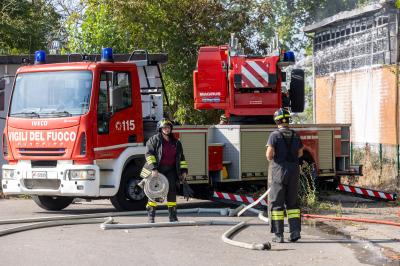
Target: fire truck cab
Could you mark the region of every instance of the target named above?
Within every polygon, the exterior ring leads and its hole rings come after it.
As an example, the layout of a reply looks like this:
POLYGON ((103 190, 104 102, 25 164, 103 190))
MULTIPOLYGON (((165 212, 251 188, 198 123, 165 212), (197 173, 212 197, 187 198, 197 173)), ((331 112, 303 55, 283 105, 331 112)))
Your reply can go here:
POLYGON ((142 190, 137 186, 140 170, 144 163, 145 141, 154 131, 156 123, 163 116, 163 84, 158 62, 150 60, 148 53, 142 51, 133 53, 133 58, 140 53, 142 60, 130 60, 126 62, 113 62, 112 50, 104 47, 101 62, 86 61, 73 63, 45 64, 45 55, 43 51, 36 52, 34 65, 22 66, 17 72, 3 139, 4 155, 9 164, 3 165, 2 189, 5 194, 30 194, 38 205, 49 210, 58 210, 67 207, 76 197, 89 198, 110 198, 116 208, 122 210, 132 210, 144 207, 146 198, 142 190))

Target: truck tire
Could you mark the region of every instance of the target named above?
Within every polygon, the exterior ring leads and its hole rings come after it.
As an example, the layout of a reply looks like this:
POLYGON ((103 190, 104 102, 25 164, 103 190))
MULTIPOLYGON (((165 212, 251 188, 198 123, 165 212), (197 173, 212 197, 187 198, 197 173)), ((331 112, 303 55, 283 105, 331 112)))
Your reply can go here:
POLYGON ((53 211, 58 211, 63 209, 69 206, 72 202, 74 198, 73 197, 53 196, 41 196, 36 195, 32 196, 33 201, 40 207, 46 210, 53 211))
POLYGON ((305 99, 304 84, 304 70, 300 69, 293 69, 291 75, 290 89, 289 93, 290 99, 290 103, 291 111, 297 113, 303 112, 304 110, 305 99))
POLYGON ((133 164, 131 164, 124 170, 122 175, 119 189, 116 195, 111 198, 110 200, 112 204, 117 210, 122 211, 129 211, 144 210, 147 203, 147 198, 142 188, 137 185, 141 180, 140 176, 140 172, 141 168, 133 164))

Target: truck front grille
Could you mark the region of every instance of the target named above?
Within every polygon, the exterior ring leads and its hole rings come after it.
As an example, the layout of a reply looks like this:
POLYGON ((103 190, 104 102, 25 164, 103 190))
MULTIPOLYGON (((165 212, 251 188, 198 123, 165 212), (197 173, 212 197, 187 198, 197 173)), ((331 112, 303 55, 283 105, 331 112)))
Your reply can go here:
POLYGON ((20 155, 25 156, 63 156, 65 153, 65 148, 20 148, 19 151, 20 155))
POLYGON ((55 190, 59 189, 61 182, 61 180, 55 179, 24 179, 23 182, 24 186, 29 189, 51 189, 55 190))

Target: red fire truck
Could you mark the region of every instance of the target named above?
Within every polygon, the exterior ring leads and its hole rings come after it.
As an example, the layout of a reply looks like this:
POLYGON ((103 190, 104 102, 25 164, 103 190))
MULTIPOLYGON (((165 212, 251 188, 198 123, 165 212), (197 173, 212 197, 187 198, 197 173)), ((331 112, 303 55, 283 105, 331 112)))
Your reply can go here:
MULTIPOLYGON (((145 194, 137 184, 140 180, 139 174, 144 163, 145 140, 155 132, 155 124, 163 117, 163 83, 159 65, 160 61, 154 60, 144 51, 140 51, 142 58, 123 62, 114 62, 111 49, 104 47, 101 62, 88 61, 53 64, 46 64, 44 51, 35 52, 35 65, 22 66, 17 71, 3 138, 4 157, 8 162, 2 169, 2 190, 7 195, 29 194, 40 207, 49 210, 60 210, 71 204, 74 198, 110 198, 113 205, 120 210, 134 210, 144 208, 146 201, 145 194)), ((282 93, 282 83, 285 79, 283 67, 294 61, 291 53, 261 58, 244 56, 231 45, 200 48, 198 67, 194 75, 196 108, 223 108, 232 121, 237 117, 238 125, 196 126, 178 126, 173 130, 181 139, 189 166, 189 180, 195 191, 217 187, 228 190, 245 185, 266 184, 268 166, 265 157, 265 142, 274 126, 255 124, 268 120, 273 111, 289 100, 288 107, 301 112, 302 106, 292 96, 282 93), (255 75, 254 70, 259 66, 264 72, 256 81, 249 76, 244 68, 255 75), (251 126, 245 121, 254 114, 256 118, 251 126)), ((296 127, 306 146, 304 159, 314 164, 318 178, 336 178, 339 174, 350 174, 349 153, 350 136, 348 125, 303 125, 296 127)), ((304 88, 303 71, 294 71, 289 91, 304 88)))

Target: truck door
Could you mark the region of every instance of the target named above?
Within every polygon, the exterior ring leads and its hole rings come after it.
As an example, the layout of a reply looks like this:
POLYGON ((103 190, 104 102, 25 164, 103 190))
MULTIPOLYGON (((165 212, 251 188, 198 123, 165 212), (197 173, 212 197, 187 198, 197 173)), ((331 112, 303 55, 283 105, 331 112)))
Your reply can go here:
POLYGON ((126 148, 132 146, 136 146, 143 141, 142 126, 142 116, 140 94, 139 83, 136 68, 132 69, 126 69, 106 70, 100 71, 99 76, 97 115, 96 127, 97 136, 94 150, 96 159, 116 158, 126 148))

